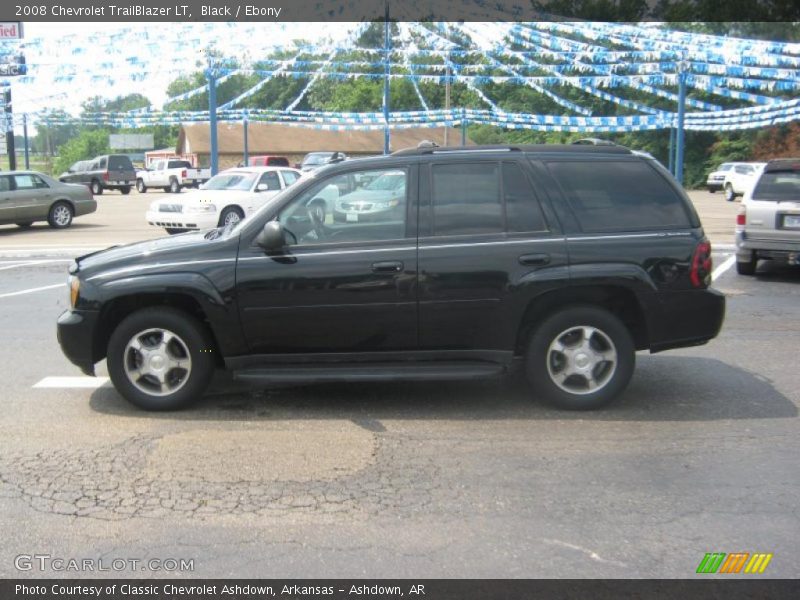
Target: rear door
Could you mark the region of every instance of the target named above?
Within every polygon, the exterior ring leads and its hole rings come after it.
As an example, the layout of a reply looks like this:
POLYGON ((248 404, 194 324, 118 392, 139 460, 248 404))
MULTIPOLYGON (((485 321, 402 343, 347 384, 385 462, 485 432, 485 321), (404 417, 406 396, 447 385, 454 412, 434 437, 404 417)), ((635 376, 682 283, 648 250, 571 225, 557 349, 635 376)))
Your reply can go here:
POLYGON ((553 217, 547 218, 539 194, 534 187, 529 166, 522 155, 502 160, 472 158, 465 154, 459 157, 443 154, 421 168, 421 190, 419 250, 419 314, 421 350, 492 350, 508 352, 513 350, 518 325, 530 299, 553 286, 560 286, 567 278, 566 243, 553 217))
POLYGON ((15 188, 13 194, 16 204, 16 218, 21 222, 27 222, 46 217, 49 209, 52 194, 49 185, 36 174, 17 174, 13 176, 15 188))
POLYGON ((800 243, 800 161, 782 164, 779 170, 768 170, 762 174, 751 195, 745 200, 746 212, 746 231, 748 238, 755 239, 800 243))

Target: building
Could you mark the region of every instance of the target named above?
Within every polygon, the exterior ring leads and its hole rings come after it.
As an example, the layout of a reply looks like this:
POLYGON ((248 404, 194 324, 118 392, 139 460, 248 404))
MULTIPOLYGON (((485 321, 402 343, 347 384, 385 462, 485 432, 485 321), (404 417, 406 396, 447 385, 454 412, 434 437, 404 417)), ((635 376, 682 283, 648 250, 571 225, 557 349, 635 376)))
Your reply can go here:
MULTIPOLYGON (((341 151, 350 156, 363 156, 383 154, 384 130, 362 131, 353 130, 333 131, 268 123, 252 123, 248 124, 248 156, 269 155, 287 156, 291 164, 299 163, 307 153, 317 151, 341 151)), ((208 123, 190 123, 181 125, 175 155, 195 155, 200 166, 210 165, 210 129, 208 123)), ((219 169, 235 166, 243 160, 244 150, 243 124, 239 122, 219 122, 217 132, 219 169)), ((429 140, 444 146, 445 127, 433 128, 392 129, 390 139, 391 151, 416 146, 420 141, 429 140)), ((461 145, 461 131, 457 128, 450 128, 447 141, 451 145, 461 145)), ((468 138, 467 145, 475 145, 468 138)))

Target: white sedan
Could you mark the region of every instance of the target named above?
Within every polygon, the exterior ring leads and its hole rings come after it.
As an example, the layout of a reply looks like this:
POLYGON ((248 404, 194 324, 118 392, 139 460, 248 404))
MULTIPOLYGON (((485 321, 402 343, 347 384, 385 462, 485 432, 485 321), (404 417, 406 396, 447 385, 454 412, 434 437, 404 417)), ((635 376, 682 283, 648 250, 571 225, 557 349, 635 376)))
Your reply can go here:
POLYGON ((146 220, 150 225, 163 228, 170 234, 193 230, 207 229, 232 224, 248 216, 282 191, 300 179, 302 173, 296 169, 276 167, 241 167, 224 171, 213 177, 198 190, 189 192, 178 197, 155 201, 151 204, 146 214, 146 220))

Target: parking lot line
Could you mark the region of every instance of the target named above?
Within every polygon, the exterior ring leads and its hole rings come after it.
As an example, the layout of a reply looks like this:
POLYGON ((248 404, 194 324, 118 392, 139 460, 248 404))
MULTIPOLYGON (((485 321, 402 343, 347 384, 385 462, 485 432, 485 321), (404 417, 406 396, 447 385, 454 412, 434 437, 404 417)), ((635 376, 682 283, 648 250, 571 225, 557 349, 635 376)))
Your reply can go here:
POLYGON ((0 266, 0 271, 21 267, 44 265, 61 262, 71 262, 71 259, 47 259, 45 260, 38 260, 32 261, 18 262, 11 264, 0 263, 5 266, 0 266))
POLYGON ((34 388, 84 388, 93 389, 98 388, 104 385, 109 381, 108 377, 72 376, 50 376, 44 378, 32 386, 34 388))
POLYGON ((4 294, 0 294, 0 299, 42 291, 59 288, 65 288, 66 284, 62 282, 62 283, 23 290, 18 291, 4 294))
POLYGON ((723 262, 713 270, 712 275, 712 281, 716 280, 728 270, 735 263, 736 259, 735 255, 731 255, 723 262))

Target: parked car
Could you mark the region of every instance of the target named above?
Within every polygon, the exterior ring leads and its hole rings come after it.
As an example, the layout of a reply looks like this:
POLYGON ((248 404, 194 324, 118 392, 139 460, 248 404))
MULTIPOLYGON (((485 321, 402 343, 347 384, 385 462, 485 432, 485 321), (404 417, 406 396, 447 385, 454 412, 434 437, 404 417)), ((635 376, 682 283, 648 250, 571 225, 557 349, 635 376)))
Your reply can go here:
POLYGON ((266 155, 264 156, 252 156, 248 158, 247 166, 264 166, 287 167, 291 166, 287 157, 279 156, 266 155))
POLYGON ((311 171, 325 165, 347 160, 347 156, 345 153, 337 151, 327 151, 323 152, 313 152, 308 154, 304 157, 300 167, 302 171, 311 171))
POLYGON ((76 161, 73 165, 69 167, 67 171, 61 174, 58 178, 60 182, 65 183, 69 182, 70 176, 88 170, 92 163, 92 161, 82 160, 84 161, 76 161))
POLYGON ((361 187, 357 185, 356 189, 338 197, 336 201, 333 216, 336 221, 386 221, 403 218, 401 214, 404 209, 404 201, 406 194, 406 175, 404 171, 389 171, 371 180, 361 187))
POLYGON ((270 167, 241 167, 224 171, 213 177, 198 190, 182 195, 180 199, 158 200, 152 203, 146 214, 146 220, 150 225, 163 228, 171 234, 192 230, 205 229, 232 224, 246 217, 301 177, 301 173, 295 169, 270 167))
POLYGON ((729 162, 722 164, 718 167, 707 176, 706 187, 710 193, 714 193, 723 189, 726 175, 733 169, 733 167, 740 163, 729 162))
MULTIPOLYGON (((198 400, 218 366, 230 369, 236 379, 261 385, 307 382, 471 379, 500 376, 518 366, 525 370, 535 395, 566 409, 592 409, 610 402, 625 389, 633 372, 636 349, 654 352, 706 343, 717 335, 724 317, 725 297, 711 287, 711 248, 694 208, 680 185, 656 162, 617 146, 569 145, 411 149, 388 156, 338 163, 310 174, 244 220, 224 228, 113 248, 78 258, 70 269, 71 306, 58 318, 58 338, 65 355, 86 374, 94 373, 94 364, 106 357, 110 378, 122 396, 145 410, 173 410, 198 400), (407 178, 398 220, 321 222, 310 208, 312 200, 344 179, 374 179, 400 172, 407 178)), ((390 189, 376 202, 393 199, 390 189)))
POLYGON ((41 173, 33 171, 12 171, 0 173, 0 224, 16 224, 21 227, 26 228, 38 221, 47 221, 51 227, 58 229, 69 227, 74 217, 91 213, 96 210, 97 205, 88 188, 82 185, 66 184, 41 173))
POLYGON ((741 196, 751 189, 757 180, 763 169, 766 163, 760 162, 752 162, 748 163, 740 163, 734 164, 733 168, 727 171, 723 185, 724 194, 727 201, 732 202, 737 196, 741 196))
POLYGON ((107 189, 119 190, 123 194, 129 194, 136 180, 136 173, 129 156, 118 154, 99 156, 91 160, 88 168, 71 173, 62 174, 60 178, 64 183, 80 183, 88 185, 93 195, 100 195, 107 189))
POLYGON ((767 259, 795 265, 800 265, 800 158, 793 159, 779 159, 768 161, 756 183, 744 196, 737 219, 735 238, 736 242, 736 264, 738 274, 751 275, 755 274, 759 259, 767 259))
POLYGON ((161 188, 166 192, 179 193, 183 187, 197 187, 211 178, 210 169, 198 169, 193 167, 189 161, 181 159, 155 160, 149 168, 138 171, 136 175, 136 188, 141 193, 146 193, 147 189, 153 187, 161 188))

